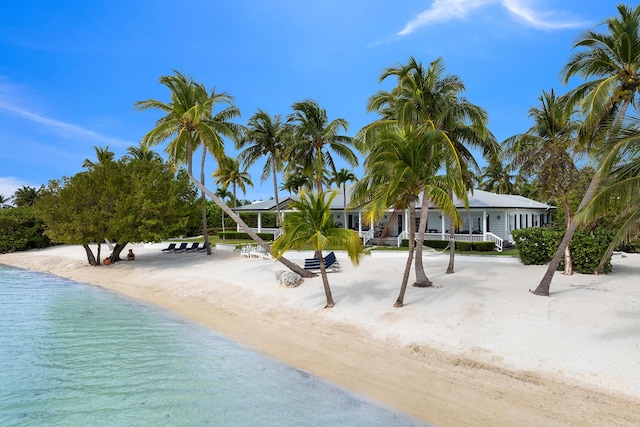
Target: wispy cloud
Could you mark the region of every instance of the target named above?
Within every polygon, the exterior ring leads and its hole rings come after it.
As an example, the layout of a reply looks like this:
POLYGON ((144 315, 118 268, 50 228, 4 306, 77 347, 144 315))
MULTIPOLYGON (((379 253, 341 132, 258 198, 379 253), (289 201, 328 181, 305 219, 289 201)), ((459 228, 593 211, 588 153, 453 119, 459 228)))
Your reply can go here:
POLYGON ((513 15, 528 25, 538 29, 561 29, 583 27, 588 24, 586 22, 572 19, 564 19, 565 13, 554 11, 539 11, 528 5, 536 1, 516 0, 435 0, 429 9, 422 12, 409 21, 405 26, 396 36, 407 36, 419 28, 430 24, 455 20, 465 19, 472 12, 483 7, 494 4, 501 5, 513 15))
POLYGON ((15 177, 11 176, 7 176, 1 177, 0 175, 0 194, 7 198, 12 197, 17 189, 23 186, 29 186, 36 187, 15 177))
POLYGON ((32 122, 42 126, 58 134, 70 139, 75 139, 82 138, 91 140, 96 142, 110 144, 118 146, 127 145, 134 145, 131 142, 101 134, 84 128, 80 126, 45 117, 37 113, 20 108, 0 100, 0 112, 5 112, 32 122))

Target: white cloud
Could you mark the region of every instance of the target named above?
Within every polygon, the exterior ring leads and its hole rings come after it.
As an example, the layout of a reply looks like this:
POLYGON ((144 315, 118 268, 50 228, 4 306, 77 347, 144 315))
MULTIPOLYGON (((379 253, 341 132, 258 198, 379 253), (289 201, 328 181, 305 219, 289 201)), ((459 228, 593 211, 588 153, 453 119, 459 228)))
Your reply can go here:
POLYGON ((551 11, 536 11, 526 6, 525 1, 519 0, 503 0, 502 4, 508 11, 522 19, 529 25, 535 28, 542 29, 555 29, 580 28, 589 25, 589 23, 583 21, 552 19, 556 15, 560 15, 560 13, 551 11))
POLYGON ((582 27, 588 24, 583 21, 569 20, 563 20, 556 17, 563 14, 551 11, 537 11, 533 8, 527 5, 532 1, 520 0, 435 0, 432 4, 430 8, 422 12, 408 22, 402 30, 395 35, 400 36, 405 36, 412 33, 419 28, 432 23, 444 22, 455 19, 464 19, 473 11, 488 5, 495 4, 500 4, 511 13, 530 26, 540 29, 558 29, 582 27))
POLYGON ((3 111, 22 118, 42 126, 58 134, 70 139, 74 139, 85 138, 94 141, 118 146, 127 145, 132 145, 132 143, 124 140, 103 135, 76 125, 48 118, 41 115, 9 104, 0 100, 0 113, 3 111))
POLYGON ((29 183, 22 181, 15 177, 9 176, 0 177, 0 194, 7 198, 12 197, 17 189, 24 186, 28 186, 35 187, 29 183))

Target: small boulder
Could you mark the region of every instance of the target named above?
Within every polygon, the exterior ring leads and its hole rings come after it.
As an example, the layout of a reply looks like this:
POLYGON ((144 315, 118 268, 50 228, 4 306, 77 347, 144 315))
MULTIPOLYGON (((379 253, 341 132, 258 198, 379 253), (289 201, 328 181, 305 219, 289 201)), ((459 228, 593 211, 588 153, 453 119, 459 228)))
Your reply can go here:
POLYGON ((280 287, 293 288, 298 287, 303 282, 303 278, 298 274, 294 272, 285 270, 280 270, 275 273, 277 283, 280 287))

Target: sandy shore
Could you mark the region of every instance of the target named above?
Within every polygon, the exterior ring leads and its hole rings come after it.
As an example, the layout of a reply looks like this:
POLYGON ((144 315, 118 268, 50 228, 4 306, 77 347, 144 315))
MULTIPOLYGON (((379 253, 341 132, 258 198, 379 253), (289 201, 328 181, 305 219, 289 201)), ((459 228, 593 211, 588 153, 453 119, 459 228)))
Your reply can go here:
MULTIPOLYGON (((22 253, 0 255, 0 263, 50 273, 106 288, 166 307, 271 356, 439 426, 518 425, 640 425, 640 256, 635 254, 613 256, 614 275, 555 275, 550 298, 532 296, 527 290, 535 287, 545 271, 544 266, 524 266, 516 259, 458 256, 455 275, 445 275, 449 256, 432 253, 425 256, 426 273, 438 286, 430 289, 408 287, 403 309, 392 308, 399 289, 406 253, 376 253, 364 258, 359 268, 353 267, 344 254, 337 253, 343 271, 329 275, 336 306, 327 310, 320 277, 307 280, 297 289, 278 288, 274 274, 285 267, 271 260, 241 258, 238 252, 217 250, 209 257, 202 253, 163 254, 159 245, 132 245, 137 260, 99 267, 88 267, 82 247, 64 246, 22 253)), ((296 252, 286 255, 293 261, 302 262, 310 253, 296 252)))

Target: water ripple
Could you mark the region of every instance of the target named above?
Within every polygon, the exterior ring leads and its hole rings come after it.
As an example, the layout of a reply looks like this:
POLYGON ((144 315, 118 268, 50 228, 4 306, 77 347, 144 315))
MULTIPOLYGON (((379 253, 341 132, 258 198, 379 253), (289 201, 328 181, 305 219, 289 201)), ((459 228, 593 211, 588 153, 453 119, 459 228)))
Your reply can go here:
POLYGON ((208 425, 225 426, 331 426, 413 426, 424 425, 413 418, 388 410, 298 370, 292 369, 227 340, 176 315, 119 296, 105 290, 42 274, 0 266, 0 426, 40 426, 47 425, 86 426, 145 426, 149 425, 194 426, 208 425))

